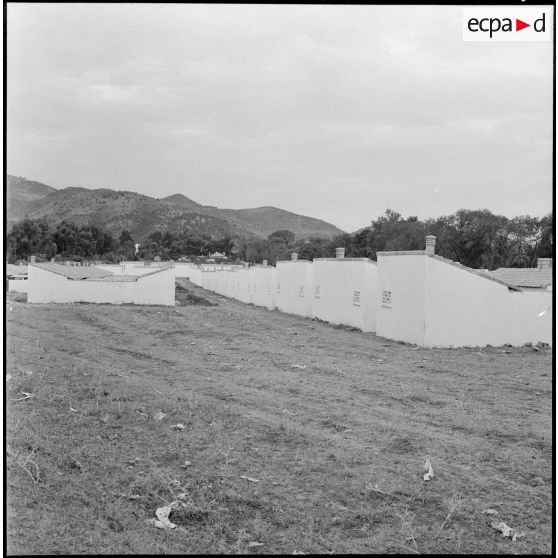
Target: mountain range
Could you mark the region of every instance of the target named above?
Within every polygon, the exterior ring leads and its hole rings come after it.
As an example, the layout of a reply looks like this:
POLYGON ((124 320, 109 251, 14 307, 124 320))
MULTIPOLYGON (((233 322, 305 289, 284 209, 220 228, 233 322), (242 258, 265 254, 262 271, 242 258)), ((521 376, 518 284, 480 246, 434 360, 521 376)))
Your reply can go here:
POLYGON ((200 204, 181 194, 175 194, 159 199, 129 191, 75 187, 59 189, 21 177, 7 175, 6 203, 8 227, 24 218, 46 218, 49 223, 56 224, 64 220, 72 221, 79 225, 89 224, 104 227, 117 237, 126 228, 137 242, 144 242, 149 234, 157 230, 173 232, 188 230, 217 237, 227 235, 234 239, 265 238, 272 232, 282 229, 290 230, 298 239, 312 237, 331 238, 344 232, 330 223, 273 207, 263 207, 243 209, 224 209, 200 204))

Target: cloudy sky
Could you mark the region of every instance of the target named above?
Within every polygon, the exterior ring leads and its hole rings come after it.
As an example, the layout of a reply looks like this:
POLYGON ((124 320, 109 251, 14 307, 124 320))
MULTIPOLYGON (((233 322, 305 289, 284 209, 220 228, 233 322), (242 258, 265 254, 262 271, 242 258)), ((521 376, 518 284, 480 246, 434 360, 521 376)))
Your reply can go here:
POLYGON ((329 221, 345 230, 354 231, 392 208, 406 216, 433 217, 450 214, 461 208, 484 208, 509 216, 528 214, 540 216, 552 211, 552 42, 462 42, 462 7, 452 6, 314 6, 283 5, 29 4, 7 4, 7 172, 61 188, 69 186, 131 190, 159 198, 179 192, 203 204, 234 208, 270 205, 329 221))

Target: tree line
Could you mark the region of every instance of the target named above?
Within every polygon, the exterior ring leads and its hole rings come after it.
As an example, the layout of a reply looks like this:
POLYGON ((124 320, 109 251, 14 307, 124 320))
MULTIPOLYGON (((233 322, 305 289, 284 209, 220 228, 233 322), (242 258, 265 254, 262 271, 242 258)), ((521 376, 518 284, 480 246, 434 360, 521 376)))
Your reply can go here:
POLYGON ((50 259, 57 256, 64 258, 78 260, 101 260, 109 262, 117 262, 122 260, 151 259, 158 257, 163 260, 177 259, 183 256, 206 256, 215 251, 230 254, 235 246, 229 236, 213 238, 208 235, 198 234, 188 231, 175 233, 156 231, 150 234, 146 242, 140 244, 137 254, 133 237, 128 230, 122 230, 119 236, 114 237, 111 232, 99 226, 87 225, 80 226, 71 221, 65 220, 54 226, 45 219, 25 219, 14 224, 7 236, 7 255, 9 264, 28 259, 33 255, 41 259, 50 259))
POLYGON ((79 226, 71 221, 65 220, 55 226, 51 225, 46 219, 25 219, 14 224, 6 239, 7 256, 10 263, 20 260, 28 260, 32 254, 41 259, 48 259, 58 256, 76 260, 89 259, 101 259, 111 262, 115 262, 124 259, 133 259, 135 252, 135 243, 129 231, 123 229, 117 239, 108 231, 102 227, 90 225, 79 226))
POLYGON ((266 259, 270 265, 289 258, 292 252, 297 252, 299 259, 311 260, 321 257, 334 257, 336 247, 345 247, 345 257, 365 257, 375 260, 377 252, 397 250, 424 250, 426 234, 437 236, 436 253, 469 267, 491 269, 502 267, 535 267, 538 257, 553 257, 553 218, 550 214, 541 218, 526 216, 510 218, 494 214, 487 210, 460 210, 451 215, 420 221, 415 215, 405 218, 396 211, 389 209, 369 226, 353 234, 344 234, 331 239, 316 238, 296 239, 295 234, 287 230, 274 231, 265 239, 233 239, 229 236, 213 237, 188 230, 179 232, 155 231, 141 245, 136 255, 134 239, 128 230, 122 230, 117 238, 101 227, 89 225, 79 226, 68 220, 53 226, 44 219, 35 220, 25 219, 15 224, 7 236, 7 249, 8 261, 28 260, 32 254, 47 259, 57 256, 76 259, 100 259, 111 262, 123 260, 159 258, 163 260, 205 256, 216 251, 226 254, 230 260, 240 259, 252 263, 260 263, 266 259))
POLYGON ((189 230, 179 231, 181 232, 157 231, 150 234, 145 242, 141 244, 138 253, 138 257, 142 259, 153 259, 157 256, 163 260, 167 260, 171 259, 176 260, 183 256, 194 257, 207 256, 215 252, 219 252, 229 256, 234 256, 235 248, 235 242, 227 235, 220 237, 214 237, 204 234, 199 234, 189 230))
POLYGON ((336 247, 345 247, 345 257, 365 257, 375 260, 378 251, 424 250, 426 235, 436 235, 436 253, 442 256, 472 268, 493 270, 502 267, 535 267, 539 257, 553 257, 553 219, 551 214, 541 218, 522 216, 511 218, 494 214, 487 210, 460 210, 451 215, 433 219, 419 220, 415 215, 405 218, 395 210, 387 209, 385 214, 372 221, 371 225, 353 234, 343 234, 331 240, 316 238, 297 240, 290 231, 276 231, 265 240, 242 243, 239 255, 248 261, 257 262, 267 259, 270 264, 290 258, 290 253, 297 252, 299 259, 311 260, 321 257, 334 257, 336 247))

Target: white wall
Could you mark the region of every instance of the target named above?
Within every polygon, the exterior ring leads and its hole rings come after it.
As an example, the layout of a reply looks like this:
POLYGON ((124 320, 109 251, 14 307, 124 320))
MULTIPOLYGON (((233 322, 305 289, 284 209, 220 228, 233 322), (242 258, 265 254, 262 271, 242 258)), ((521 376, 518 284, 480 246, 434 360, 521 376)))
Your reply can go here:
POLYGON ((203 289, 214 292, 214 288, 216 272, 213 270, 208 269, 206 270, 202 269, 200 276, 200 285, 203 289))
POLYGON ((94 266, 96 267, 96 268, 108 271, 115 275, 123 275, 125 270, 125 265, 115 264, 99 264, 94 266))
POLYGON ((552 323, 553 315, 551 291, 515 291, 502 284, 449 263, 424 255, 378 255, 378 292, 377 335, 388 338, 432 347, 504 345, 520 346, 528 342, 536 343, 540 341, 552 344, 552 323), (391 308, 383 302, 383 291, 391 291, 391 308))
POLYGON ((201 286, 201 268, 197 266, 193 268, 192 268, 190 272, 189 280, 193 283, 198 286, 201 286))
POLYGON ((384 255, 377 253, 377 288, 376 299, 377 303, 376 332, 378 336, 399 340, 420 345, 424 345, 425 309, 425 255, 384 255), (383 298, 384 291, 391 293, 391 300, 390 304, 383 298))
POLYGON ((125 265, 124 275, 129 275, 138 276, 148 274, 158 270, 165 269, 170 271, 174 279, 176 279, 176 271, 174 266, 170 267, 169 268, 165 261, 160 264, 154 263, 150 265, 146 265, 141 262, 133 262, 127 263, 125 265))
POLYGON ((175 274, 175 278, 185 278, 189 279, 194 272, 196 266, 194 263, 184 262, 174 262, 175 274))
POLYGON ((252 268, 245 268, 241 269, 237 272, 238 280, 238 289, 235 298, 240 301, 246 303, 252 303, 253 288, 252 279, 252 268))
POLYGON ((230 298, 234 298, 234 289, 236 278, 237 271, 233 269, 224 272, 224 280, 223 295, 230 298))
POLYGON ((276 308, 276 269, 273 267, 262 267, 256 266, 252 268, 252 281, 253 285, 252 294, 252 303, 258 306, 262 306, 272 310, 276 308))
POLYGON ((313 300, 312 312, 314 317, 336 324, 349 325, 368 332, 376 330, 377 278, 377 265, 367 258, 320 258, 313 261, 313 283, 311 292, 313 300))
POLYGON ((304 260, 299 260, 295 261, 279 261, 276 265, 276 279, 277 283, 276 298, 276 303, 277 309, 283 312, 295 314, 308 317, 312 317, 312 263, 304 260))
POLYGON ((172 270, 165 270, 142 276, 138 276, 136 280, 119 282, 98 280, 71 280, 61 275, 56 274, 29 264, 28 295, 28 303, 60 303, 83 302, 120 304, 125 303, 148 305, 164 305, 175 306, 175 284, 172 270))
MULTIPOLYGON (((95 267, 112 272, 115 275, 131 275, 136 276, 148 274, 161 269, 168 269, 169 264, 165 262, 157 263, 151 263, 149 266, 140 261, 130 261, 128 262, 122 262, 118 264, 100 264, 95 266, 95 267)), ((172 263, 171 268, 175 277, 176 277, 176 269, 172 263)))
POLYGON ((425 346, 484 346, 488 344, 495 346, 510 344, 514 346, 520 346, 528 342, 536 343, 540 341, 552 344, 552 291, 527 291, 519 292, 511 290, 506 286, 466 271, 447 263, 426 257, 426 311, 425 346))
POLYGON ((28 293, 28 279, 9 279, 8 283, 9 281, 8 290, 12 292, 28 293))

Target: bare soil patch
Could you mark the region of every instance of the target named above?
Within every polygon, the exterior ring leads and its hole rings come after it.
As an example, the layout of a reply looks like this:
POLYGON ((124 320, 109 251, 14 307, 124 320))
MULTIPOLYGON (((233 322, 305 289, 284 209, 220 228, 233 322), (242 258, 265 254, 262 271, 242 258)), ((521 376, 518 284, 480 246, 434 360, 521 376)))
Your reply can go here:
POLYGON ((9 554, 142 553, 522 553, 551 553, 552 543, 552 350, 488 348, 431 350, 388 341, 369 334, 239 303, 201 290, 184 280, 177 300, 187 292, 216 306, 194 304, 158 307, 65 304, 33 305, 9 294, 6 303, 7 550, 9 554), (180 498, 186 505, 169 516, 178 528, 164 531, 147 524, 157 508, 180 498), (513 543, 489 525, 496 518, 526 534, 513 543), (421 480, 422 466, 429 457, 436 477, 427 483, 421 480), (161 410, 166 416, 159 422, 152 417, 161 410), (486 508, 496 510, 498 516, 485 515, 486 508), (171 428, 181 422, 183 430, 171 428))

